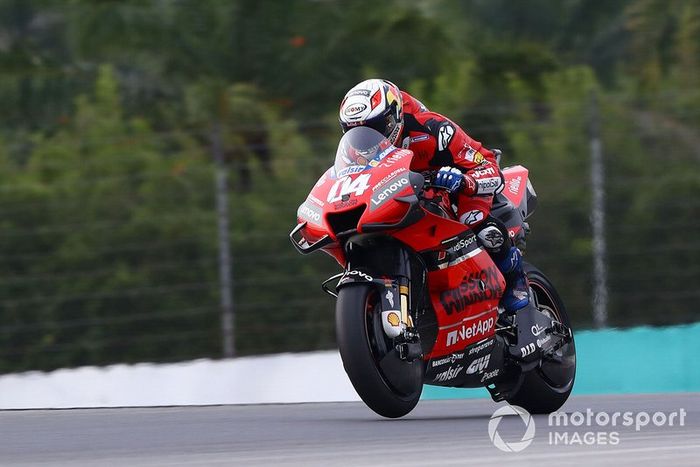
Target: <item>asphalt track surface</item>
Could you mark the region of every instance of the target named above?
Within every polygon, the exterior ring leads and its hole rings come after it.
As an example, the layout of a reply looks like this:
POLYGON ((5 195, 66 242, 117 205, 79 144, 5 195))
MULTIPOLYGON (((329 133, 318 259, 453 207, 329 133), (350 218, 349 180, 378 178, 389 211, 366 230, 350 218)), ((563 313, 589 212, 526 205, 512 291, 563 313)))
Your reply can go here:
MULTIPOLYGON (((390 420, 380 418, 360 403, 334 403, 273 405, 0 411, 0 465, 142 466, 177 465, 197 466, 202 465, 394 465, 398 466, 499 465, 512 461, 517 465, 700 465, 700 394, 685 394, 574 397, 563 408, 569 414, 590 410, 593 414, 631 411, 653 413, 685 410, 684 427, 676 417, 674 426, 655 426, 651 420, 646 427, 622 427, 623 419, 619 417, 617 426, 550 427, 546 416, 534 416, 536 431, 533 443, 519 453, 500 452, 491 442, 487 427, 494 410, 503 405, 484 400, 422 401, 412 413, 402 419, 390 420), (601 438, 610 441, 610 431, 617 431, 618 444, 586 445, 585 432, 604 432, 601 438), (550 432, 569 432, 573 444, 552 444, 550 432), (581 442, 576 442, 572 432, 579 432, 581 442)), ((505 442, 520 441, 525 431, 525 423, 516 415, 501 419, 498 431, 505 442)))

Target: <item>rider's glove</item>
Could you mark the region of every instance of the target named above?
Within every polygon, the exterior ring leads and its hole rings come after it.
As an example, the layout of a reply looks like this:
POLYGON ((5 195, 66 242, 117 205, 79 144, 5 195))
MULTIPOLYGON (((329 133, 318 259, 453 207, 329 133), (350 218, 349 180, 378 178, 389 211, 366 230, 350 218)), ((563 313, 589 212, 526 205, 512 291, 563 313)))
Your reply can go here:
POLYGON ((463 186, 465 194, 470 195, 474 194, 476 191, 476 184, 474 179, 470 176, 462 174, 463 173, 454 167, 444 166, 438 172, 434 184, 437 186, 447 189, 451 194, 459 191, 463 186))
POLYGON ((435 179, 434 184, 439 187, 444 188, 451 193, 455 193, 461 188, 463 181, 463 173, 454 167, 445 166, 438 171, 435 179))

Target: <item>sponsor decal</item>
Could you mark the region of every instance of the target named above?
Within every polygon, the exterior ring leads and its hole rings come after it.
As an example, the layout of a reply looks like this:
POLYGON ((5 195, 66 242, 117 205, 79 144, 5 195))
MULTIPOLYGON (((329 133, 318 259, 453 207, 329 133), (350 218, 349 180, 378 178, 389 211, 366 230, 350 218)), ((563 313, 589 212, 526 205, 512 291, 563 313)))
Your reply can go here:
POLYGON ((490 360, 490 355, 486 355, 486 356, 478 358, 472 362, 466 370, 466 374, 470 374, 481 373, 486 369, 490 360))
POLYGON ((310 203, 304 202, 299 208, 297 214, 298 217, 304 219, 317 225, 321 225, 321 213, 317 207, 310 203))
POLYGON ((365 280, 369 282, 371 282, 374 280, 373 277, 361 271, 357 270, 353 270, 346 272, 342 277, 339 282, 339 284, 341 284, 349 280, 351 276, 356 276, 365 280))
POLYGON ((500 369, 494 369, 494 370, 484 373, 484 374, 480 381, 482 383, 487 380, 494 378, 500 373, 500 369))
POLYGON ((455 367, 450 367, 445 371, 440 373, 435 376, 434 381, 439 382, 445 382, 453 379, 457 377, 464 368, 462 365, 458 365, 455 367))
POLYGON ((340 201, 333 204, 334 209, 337 210, 346 208, 354 206, 358 204, 358 200, 356 198, 352 198, 352 199, 345 201, 340 201))
POLYGON ((484 213, 479 210, 472 210, 462 215, 460 219, 464 224, 471 225, 480 222, 484 217, 484 213))
POLYGON ((387 316, 387 320, 391 326, 399 326, 400 324, 400 320, 399 315, 395 312, 390 312, 387 316))
POLYGON ((309 200, 321 207, 325 206, 324 205, 324 203, 320 200, 311 194, 309 194, 308 197, 309 200))
POLYGON ((484 160, 484 156, 480 152, 473 148, 472 148, 467 144, 465 144, 461 152, 463 154, 462 158, 470 162, 477 164, 481 164, 484 160))
POLYGON ((383 159, 389 154, 396 149, 394 146, 389 146, 381 151, 374 159, 378 160, 376 161, 380 161, 383 159))
POLYGON ((475 155, 477 151, 466 144, 465 145, 462 151, 464 152, 463 158, 468 161, 473 162, 474 160, 474 155, 475 155))
POLYGON ((543 331, 544 333, 545 328, 542 327, 537 324, 536 324, 531 327, 531 333, 535 336, 539 336, 543 331))
POLYGON ((454 245, 446 249, 447 252, 453 254, 461 250, 466 248, 472 244, 476 241, 476 237, 473 235, 469 236, 460 240, 454 245))
POLYGON ((495 318, 492 317, 480 320, 470 325, 462 324, 460 329, 452 331, 447 334, 447 346, 455 345, 462 341, 471 339, 472 337, 484 336, 493 330, 495 325, 495 318))
POLYGON ((520 348, 521 353, 521 357, 523 358, 535 352, 536 348, 534 343, 530 343, 525 346, 520 348))
POLYGON ((377 189, 381 187, 389 181, 393 179, 396 175, 400 174, 406 171, 407 169, 403 167, 402 167, 392 171, 390 174, 382 178, 377 184, 373 186, 372 190, 373 192, 377 190, 377 189))
POLYGON ((359 95, 367 97, 371 96, 370 95, 370 91, 366 89, 355 89, 357 90, 352 90, 348 93, 346 97, 350 97, 359 95))
MULTIPOLYGON (((412 152, 404 150, 400 150, 395 152, 384 160, 382 160, 382 164, 386 167, 390 167, 411 153, 412 152)), ((384 151, 394 151, 391 147, 384 151)), ((383 156, 380 155, 379 159, 383 159, 383 156)))
POLYGON ((368 183, 371 177, 371 174, 363 174, 354 179, 349 177, 339 178, 334 184, 328 192, 327 201, 333 203, 341 200, 344 196, 348 196, 352 194, 359 196, 363 194, 369 187, 368 183))
POLYGON ((346 176, 349 175, 359 173, 365 170, 366 170, 366 166, 362 166, 354 165, 355 166, 350 166, 343 169, 339 172, 336 174, 337 178, 341 178, 346 176))
POLYGON ((542 346, 551 340, 551 335, 548 335, 541 339, 538 338, 536 341, 537 346, 541 348, 542 348, 542 346))
POLYGON ((501 185, 501 177, 493 177, 491 178, 480 179, 476 180, 477 186, 478 187, 477 192, 479 194, 489 194, 495 192, 501 185))
POLYGON ((493 345, 494 344, 494 340, 492 339, 477 345, 473 347, 469 350, 468 355, 472 355, 476 353, 478 353, 493 345))
POLYGON ((472 233, 465 237, 453 237, 442 242, 443 246, 455 241, 455 243, 450 246, 435 252, 431 252, 424 256, 428 265, 429 269, 443 269, 460 263, 479 253, 476 242, 476 238, 472 233))
POLYGON ((431 366, 432 368, 439 366, 449 363, 451 364, 458 360, 462 359, 464 355, 464 353, 455 353, 451 355, 437 360, 432 361, 431 366))
POLYGON ((410 138, 410 143, 416 143, 422 141, 428 140, 430 137, 430 135, 424 134, 425 135, 421 135, 413 137, 410 138))
POLYGON ((358 103, 350 106, 345 109, 344 114, 347 116, 354 116, 361 113, 362 112, 367 108, 367 105, 362 103, 358 103))
POLYGON ((440 127, 438 134, 438 150, 441 151, 445 150, 448 146, 451 140, 454 135, 455 131, 454 127, 451 124, 447 123, 440 127))
POLYGON ((390 290, 388 290, 386 295, 385 296, 385 297, 390 304, 391 307, 395 306, 394 305, 394 295, 392 291, 390 290))
POLYGON ((472 355, 478 353, 479 353, 487 349, 493 345, 495 341, 492 339, 490 339, 474 346, 470 349, 468 355, 472 355))
POLYGON ((403 175, 386 183, 386 186, 381 190, 376 191, 372 196, 370 210, 374 210, 383 204, 405 188, 410 185, 409 178, 403 175))
POLYGON ((480 247, 475 247, 475 248, 449 261, 444 261, 436 265, 438 269, 445 269, 448 267, 454 266, 463 262, 477 255, 483 251, 480 247))
POLYGON ((486 300, 500 298, 501 292, 499 277, 499 272, 495 266, 491 266, 485 270, 467 275, 464 280, 457 288, 443 291, 440 296, 440 301, 446 312, 449 315, 462 312, 470 305, 474 303, 486 300))
POLYGON ((478 168, 469 173, 473 178, 478 180, 482 178, 498 176, 498 175, 494 167, 488 167, 484 168, 478 168))
POLYGON ((519 176, 515 178, 510 180, 508 184, 508 190, 513 194, 518 194, 520 187, 522 179, 522 178, 523 177, 519 176))

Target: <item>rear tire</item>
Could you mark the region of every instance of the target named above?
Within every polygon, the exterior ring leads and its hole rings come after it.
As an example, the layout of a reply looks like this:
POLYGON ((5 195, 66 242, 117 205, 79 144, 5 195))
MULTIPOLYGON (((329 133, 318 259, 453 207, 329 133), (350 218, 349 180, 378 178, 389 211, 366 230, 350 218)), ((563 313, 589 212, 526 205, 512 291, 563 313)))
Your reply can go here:
MULTIPOLYGON (((527 372, 522 375, 522 383, 518 390, 506 400, 511 404, 520 406, 533 414, 548 414, 561 408, 568 398, 573 388, 576 369, 576 359, 575 344, 573 339, 554 354, 561 358, 561 363, 550 361, 543 359, 539 367, 527 372)), ((527 275, 539 309, 552 316, 566 326, 571 328, 571 323, 563 302, 553 285, 543 273, 529 263, 524 263, 523 267, 527 275)))
POLYGON ((390 418, 396 418, 406 415, 416 406, 422 392, 423 374, 423 362, 419 358, 410 363, 399 359, 391 339, 384 334, 381 324, 381 303, 374 287, 367 285, 359 284, 346 286, 339 291, 336 306, 336 332, 339 349, 345 370, 357 393, 367 406, 379 415, 390 418))

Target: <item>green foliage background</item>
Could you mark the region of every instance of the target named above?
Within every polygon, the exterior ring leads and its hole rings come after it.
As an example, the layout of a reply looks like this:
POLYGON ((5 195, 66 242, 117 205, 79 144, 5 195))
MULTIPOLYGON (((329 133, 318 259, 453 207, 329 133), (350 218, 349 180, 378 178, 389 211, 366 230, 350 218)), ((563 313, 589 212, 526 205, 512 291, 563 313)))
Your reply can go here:
POLYGON ((700 296, 699 197, 700 125, 700 3, 692 0, 447 1, 234 0, 100 1, 0 0, 0 372, 119 362, 168 361, 221 355, 221 343, 212 131, 219 127, 230 177, 236 342, 238 355, 333 348, 333 301, 318 290, 318 283, 338 267, 326 256, 300 258, 285 238, 295 222, 296 207, 331 160, 339 134, 335 112, 344 92, 364 77, 386 77, 417 96, 432 109, 448 115, 484 144, 505 150, 504 164, 526 164, 540 199, 527 254, 560 288, 578 327, 591 326, 591 258, 589 152, 591 97, 598 96, 606 166, 611 325, 663 324, 697 321, 696 303, 700 296))

